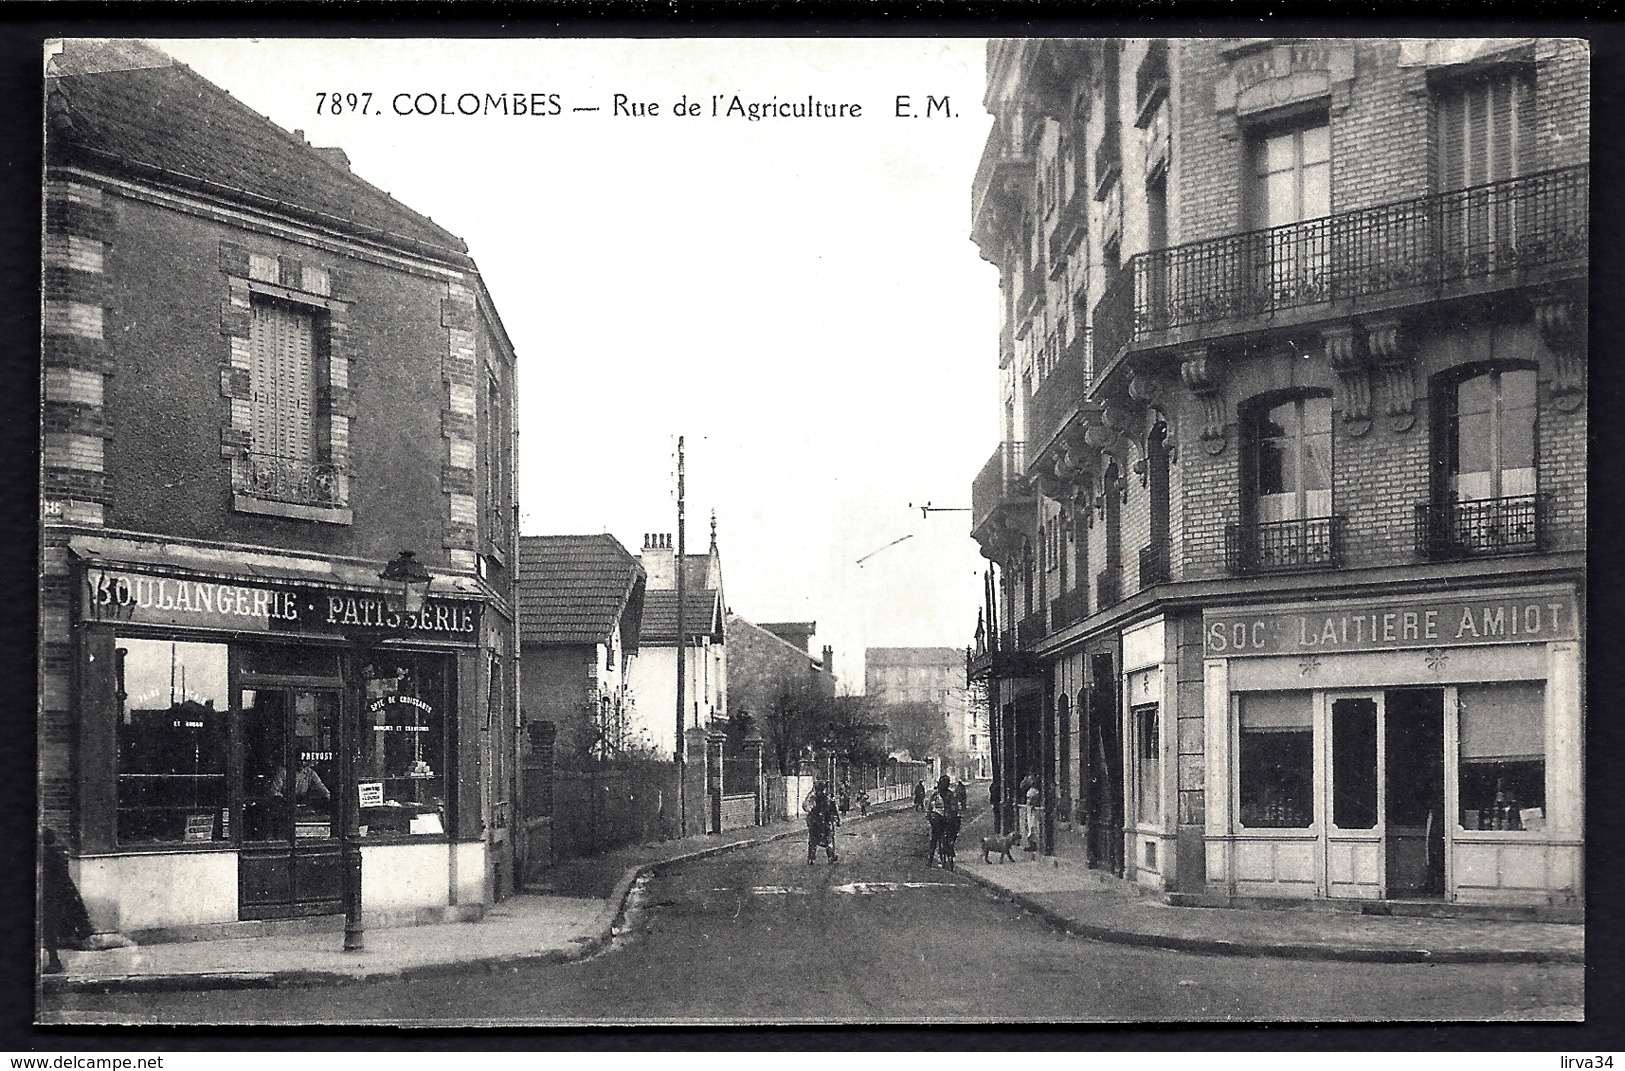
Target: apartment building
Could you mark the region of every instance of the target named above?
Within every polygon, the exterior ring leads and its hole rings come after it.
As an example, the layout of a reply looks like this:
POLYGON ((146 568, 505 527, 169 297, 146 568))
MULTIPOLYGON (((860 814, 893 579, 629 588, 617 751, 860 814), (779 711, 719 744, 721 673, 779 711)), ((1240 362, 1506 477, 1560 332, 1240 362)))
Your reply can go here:
POLYGON ((986 106, 995 119, 972 189, 973 241, 1001 278, 999 442, 973 485, 973 533, 990 565, 972 676, 987 681, 1000 823, 1010 823, 1021 785, 1041 788, 1045 852, 1074 857, 1176 898, 1232 902, 1258 897, 1574 906, 1583 902, 1588 146, 1589 48, 1576 40, 1264 40, 1020 40, 989 43, 986 106))

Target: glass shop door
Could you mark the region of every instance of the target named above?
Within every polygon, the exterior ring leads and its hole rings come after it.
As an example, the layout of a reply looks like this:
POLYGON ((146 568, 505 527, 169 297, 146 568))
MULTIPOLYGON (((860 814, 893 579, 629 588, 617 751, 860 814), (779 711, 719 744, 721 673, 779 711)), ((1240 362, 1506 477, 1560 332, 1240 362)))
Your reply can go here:
POLYGON ((250 687, 241 690, 241 725, 242 846, 239 869, 240 917, 247 920, 337 913, 343 911, 343 874, 339 840, 339 764, 341 691, 307 687, 250 687))

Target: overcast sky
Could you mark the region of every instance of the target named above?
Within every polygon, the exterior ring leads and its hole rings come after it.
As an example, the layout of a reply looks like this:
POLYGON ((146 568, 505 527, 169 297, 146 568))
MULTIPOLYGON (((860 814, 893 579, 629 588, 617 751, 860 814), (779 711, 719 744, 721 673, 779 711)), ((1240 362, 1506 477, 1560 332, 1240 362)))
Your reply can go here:
POLYGON ((301 129, 314 145, 343 147, 356 173, 467 240, 519 356, 520 496, 523 534, 611 532, 636 554, 645 532, 676 532, 675 437, 687 437, 687 546, 704 552, 714 509, 729 608, 753 621, 817 620, 814 648, 831 643, 844 686, 861 691, 864 646, 963 646, 972 638, 983 570, 965 512, 921 513, 918 506, 969 507, 970 482, 997 442, 997 275, 968 241, 970 186, 991 119, 982 108, 985 45, 979 40, 574 41, 264 41, 157 41, 160 46, 286 129, 301 129), (455 109, 463 94, 557 94, 561 115, 396 115, 396 106, 455 109), (736 93, 742 102, 859 104, 858 119, 710 117, 713 94, 723 111, 736 93), (656 116, 615 116, 615 94, 660 106, 656 116), (318 113, 319 94, 346 94, 341 114, 318 113), (924 116, 929 98, 947 96, 952 116, 924 116), (702 103, 698 118, 671 114, 683 97, 702 103), (370 115, 351 109, 346 95, 371 92, 370 115), (918 117, 896 117, 899 93, 918 117))

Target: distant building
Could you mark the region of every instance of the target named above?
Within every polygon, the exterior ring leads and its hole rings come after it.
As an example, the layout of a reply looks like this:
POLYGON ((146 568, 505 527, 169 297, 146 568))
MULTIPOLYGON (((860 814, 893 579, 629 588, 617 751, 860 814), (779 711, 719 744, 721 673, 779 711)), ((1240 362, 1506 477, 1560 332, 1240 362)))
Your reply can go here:
MULTIPOLYGON (((676 703, 678 654, 677 555, 670 533, 646 534, 639 560, 647 576, 644 609, 640 627, 639 656, 629 667, 629 685, 635 701, 637 728, 647 733, 659 755, 673 757, 677 718, 676 703)), ((714 519, 707 553, 685 555, 682 630, 685 640, 684 731, 708 728, 727 717, 726 619, 720 562, 714 519)))
POLYGON ((947 756, 914 756, 918 759, 945 758, 953 775, 984 779, 989 773, 989 746, 986 730, 986 711, 972 706, 966 679, 965 651, 946 647, 870 647, 865 653, 865 693, 882 706, 895 703, 929 703, 939 708, 950 739, 947 756))
POLYGON ((43 524, 40 599, 39 820, 61 833, 96 928, 154 940, 342 912, 346 870, 358 862, 367 924, 476 915, 514 888, 516 630, 513 616, 515 354, 464 242, 348 170, 342 152, 313 148, 161 52, 136 42, 67 41, 48 63, 43 306, 43 524), (404 616, 388 608, 400 586, 379 576, 405 547, 433 577, 422 612, 404 616), (343 857, 339 801, 359 799, 359 861, 343 857))
POLYGON ((792 743, 780 737, 776 707, 787 697, 834 697, 837 685, 832 669, 832 648, 824 646, 822 659, 811 656, 805 648, 816 629, 816 623, 781 623, 757 625, 731 613, 727 618, 728 654, 728 701, 733 714, 749 713, 753 730, 761 734, 767 745, 766 756, 774 768, 769 772, 792 772, 791 762, 800 756, 791 754, 792 743), (776 768, 782 760, 785 770, 776 768))

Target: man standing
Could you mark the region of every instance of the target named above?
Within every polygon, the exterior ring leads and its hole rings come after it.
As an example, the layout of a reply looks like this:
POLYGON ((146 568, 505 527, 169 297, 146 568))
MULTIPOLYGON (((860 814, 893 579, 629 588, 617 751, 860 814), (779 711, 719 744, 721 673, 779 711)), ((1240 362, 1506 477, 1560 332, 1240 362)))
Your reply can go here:
POLYGON ((811 866, 815 861, 817 847, 821 845, 825 848, 829 862, 834 863, 838 857, 833 844, 834 829, 839 824, 839 816, 827 785, 822 779, 814 783, 813 791, 803 800, 802 808, 808 828, 807 862, 811 866))

